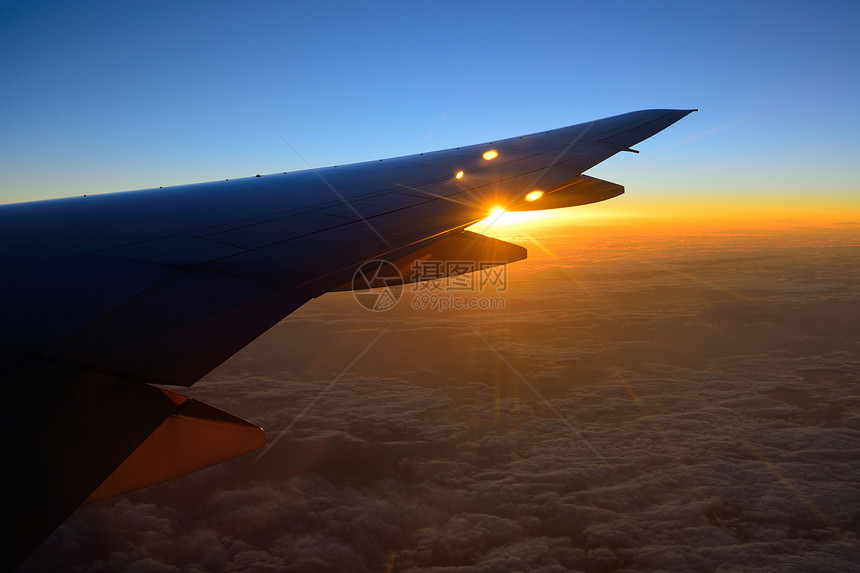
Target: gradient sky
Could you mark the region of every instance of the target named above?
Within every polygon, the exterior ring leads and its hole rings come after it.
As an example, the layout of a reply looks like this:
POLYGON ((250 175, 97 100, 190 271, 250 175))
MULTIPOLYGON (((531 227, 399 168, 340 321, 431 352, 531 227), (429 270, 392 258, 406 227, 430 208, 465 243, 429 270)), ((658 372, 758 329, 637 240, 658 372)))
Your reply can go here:
POLYGON ((858 3, 850 2, 672 3, 595 2, 377 3, 173 3, 150 1, 143 3, 83 2, 50 3, 6 2, 0 5, 0 203, 179 184, 306 168, 388 157, 492 140, 651 107, 702 109, 639 147, 642 155, 621 154, 588 173, 626 185, 628 195, 613 202, 615 208, 663 205, 686 207, 725 205, 850 211, 849 220, 860 220, 857 153, 860 149, 858 3), (267 122, 304 157, 304 161, 272 131, 267 122))

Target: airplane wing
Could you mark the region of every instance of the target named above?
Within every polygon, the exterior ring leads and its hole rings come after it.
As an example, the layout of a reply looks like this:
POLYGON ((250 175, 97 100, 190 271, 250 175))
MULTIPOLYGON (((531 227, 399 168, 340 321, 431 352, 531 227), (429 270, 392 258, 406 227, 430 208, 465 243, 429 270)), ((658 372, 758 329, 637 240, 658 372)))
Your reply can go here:
POLYGON ((371 162, 200 184, 0 206, 0 373, 5 395, 0 416, 3 475, 7 485, 6 518, 13 532, 3 540, 5 559, 18 564, 81 503, 137 489, 264 446, 262 428, 158 385, 191 385, 308 300, 333 290, 349 288, 356 269, 367 260, 384 259, 404 269, 413 261, 432 256, 462 259, 465 254, 505 263, 526 257, 523 248, 464 230, 498 205, 513 210, 556 208, 596 202, 622 194, 624 187, 581 174, 591 167, 668 127, 693 110, 645 110, 501 141, 371 162))

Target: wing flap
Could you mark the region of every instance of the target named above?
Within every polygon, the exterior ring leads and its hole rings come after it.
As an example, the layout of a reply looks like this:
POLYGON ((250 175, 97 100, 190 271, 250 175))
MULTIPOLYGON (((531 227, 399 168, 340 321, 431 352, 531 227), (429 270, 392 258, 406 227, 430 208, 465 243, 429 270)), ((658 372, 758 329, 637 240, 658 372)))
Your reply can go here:
POLYGON ((93 502, 145 487, 204 468, 265 446, 265 438, 263 429, 247 421, 184 395, 163 389, 159 389, 179 406, 85 501, 93 502))

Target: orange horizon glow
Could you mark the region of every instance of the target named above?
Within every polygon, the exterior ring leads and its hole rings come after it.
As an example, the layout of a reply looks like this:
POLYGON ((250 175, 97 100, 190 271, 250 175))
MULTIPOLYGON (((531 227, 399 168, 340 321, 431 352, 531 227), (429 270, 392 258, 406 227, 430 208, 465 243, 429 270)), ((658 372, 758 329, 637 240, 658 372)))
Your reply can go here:
POLYGON ((599 226, 612 226, 635 227, 642 232, 715 232, 742 229, 773 230, 813 229, 830 228, 844 232, 854 231, 860 235, 860 206, 854 208, 838 205, 822 205, 811 207, 794 204, 697 204, 660 202, 649 203, 638 202, 605 202, 569 208, 518 212, 499 212, 495 209, 489 217, 475 224, 471 229, 476 232, 492 234, 494 228, 505 234, 526 231, 539 234, 543 230, 550 232, 558 227, 599 226))

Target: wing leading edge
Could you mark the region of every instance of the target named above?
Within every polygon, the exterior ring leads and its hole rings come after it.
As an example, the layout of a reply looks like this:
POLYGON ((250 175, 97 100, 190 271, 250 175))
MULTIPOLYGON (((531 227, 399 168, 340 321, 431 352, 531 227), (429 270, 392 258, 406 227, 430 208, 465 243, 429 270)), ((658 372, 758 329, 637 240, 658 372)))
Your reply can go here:
POLYGON ((311 298, 348 287, 357 267, 371 259, 386 259, 404 268, 421 257, 477 258, 502 264, 526 258, 521 247, 465 231, 495 204, 514 210, 550 209, 600 201, 622 194, 622 186, 581 175, 584 171, 668 127, 693 110, 644 110, 568 127, 488 143, 373 162, 187 186, 0 206, 0 376, 7 392, 2 417, 3 470, 16 494, 6 515, 16 533, 4 539, 4 554, 12 565, 21 561, 79 504, 173 477, 264 445, 260 428, 154 384, 190 385, 311 298), (526 199, 534 191, 541 192, 538 200, 526 199))

